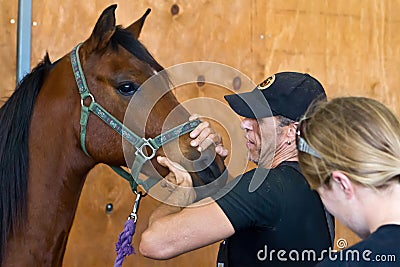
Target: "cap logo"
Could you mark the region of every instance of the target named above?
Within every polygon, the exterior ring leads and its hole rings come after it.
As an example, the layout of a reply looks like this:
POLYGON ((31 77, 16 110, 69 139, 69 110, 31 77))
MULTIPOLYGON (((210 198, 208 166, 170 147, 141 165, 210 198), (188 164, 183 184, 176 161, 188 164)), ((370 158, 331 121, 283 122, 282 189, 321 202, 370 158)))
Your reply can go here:
POLYGON ((273 75, 271 76, 266 79, 256 87, 261 90, 261 89, 265 89, 271 86, 272 84, 275 80, 275 75, 273 75))

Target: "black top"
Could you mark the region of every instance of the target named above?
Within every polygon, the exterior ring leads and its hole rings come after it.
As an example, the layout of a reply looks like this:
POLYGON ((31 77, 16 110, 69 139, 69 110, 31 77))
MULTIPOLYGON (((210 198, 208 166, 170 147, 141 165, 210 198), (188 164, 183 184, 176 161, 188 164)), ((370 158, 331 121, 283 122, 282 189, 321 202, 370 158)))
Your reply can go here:
POLYGON ((283 266, 314 266, 318 260, 323 250, 328 250, 331 243, 323 205, 317 193, 311 189, 304 177, 299 171, 297 162, 285 162, 273 169, 266 169, 260 168, 254 169, 236 178, 224 188, 227 193, 220 198, 215 197, 216 201, 230 221, 236 233, 224 241, 221 245, 218 257, 218 266, 230 267, 283 266), (263 181, 254 192, 253 180, 263 181))
POLYGON ((392 225, 385 225, 380 227, 366 239, 348 248, 338 252, 329 254, 324 259, 324 261, 317 265, 319 267, 334 267, 357 266, 357 267, 366 266, 370 267, 373 266, 396 267, 400 266, 400 225, 392 225))

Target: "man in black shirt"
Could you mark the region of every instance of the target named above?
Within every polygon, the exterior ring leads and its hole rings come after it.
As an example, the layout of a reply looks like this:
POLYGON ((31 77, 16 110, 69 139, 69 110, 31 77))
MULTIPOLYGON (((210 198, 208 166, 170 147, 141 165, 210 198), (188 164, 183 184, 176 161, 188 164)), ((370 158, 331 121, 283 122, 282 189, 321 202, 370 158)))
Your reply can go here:
MULTIPOLYGON (((332 218, 325 211, 321 201, 316 193, 312 191, 299 169, 297 161, 297 153, 295 141, 298 121, 314 100, 326 100, 324 89, 316 79, 307 74, 291 72, 282 72, 269 77, 252 91, 247 93, 230 95, 225 97, 232 109, 243 118, 241 127, 245 132, 248 159, 256 163, 258 167, 234 179, 214 196, 193 204, 187 208, 180 207, 190 204, 195 198, 194 189, 190 190, 191 182, 190 176, 181 166, 164 158, 158 158, 159 163, 170 169, 176 184, 187 188, 187 190, 176 190, 171 193, 168 202, 178 206, 164 204, 154 211, 149 221, 149 226, 143 234, 140 246, 141 253, 146 256, 158 259, 165 259, 223 240, 219 251, 217 267, 250 266, 313 266, 322 259, 323 252, 331 246, 333 237, 332 218)), ((190 134, 194 138, 192 145, 205 146, 208 140, 212 139, 217 145, 216 152, 224 156, 228 152, 222 146, 221 138, 210 129, 207 123, 202 123, 190 134)))

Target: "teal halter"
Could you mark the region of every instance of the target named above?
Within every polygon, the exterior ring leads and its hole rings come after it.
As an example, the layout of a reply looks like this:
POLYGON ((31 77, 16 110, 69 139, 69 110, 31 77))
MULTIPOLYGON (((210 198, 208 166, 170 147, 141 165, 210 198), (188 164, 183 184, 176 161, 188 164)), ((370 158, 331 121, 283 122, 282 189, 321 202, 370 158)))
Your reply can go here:
POLYGON ((139 179, 139 174, 143 165, 146 161, 150 160, 155 156, 158 149, 167 143, 191 131, 200 124, 199 120, 190 121, 180 125, 165 132, 154 138, 145 139, 139 136, 129 129, 108 112, 100 105, 96 102, 94 97, 89 91, 79 58, 79 49, 82 44, 80 42, 72 51, 70 55, 72 68, 79 91, 81 97, 81 101, 80 136, 81 147, 86 155, 90 156, 87 151, 85 146, 86 132, 86 128, 90 111, 96 115, 117 132, 126 140, 136 148, 134 164, 133 162, 130 174, 119 166, 110 166, 111 168, 130 183, 131 188, 134 193, 137 193, 137 186, 142 185, 146 192, 158 181, 150 178, 145 181, 139 179), (91 97, 91 102, 89 106, 85 106, 84 101, 87 97, 91 97), (145 153, 146 147, 151 150, 150 156, 145 153))

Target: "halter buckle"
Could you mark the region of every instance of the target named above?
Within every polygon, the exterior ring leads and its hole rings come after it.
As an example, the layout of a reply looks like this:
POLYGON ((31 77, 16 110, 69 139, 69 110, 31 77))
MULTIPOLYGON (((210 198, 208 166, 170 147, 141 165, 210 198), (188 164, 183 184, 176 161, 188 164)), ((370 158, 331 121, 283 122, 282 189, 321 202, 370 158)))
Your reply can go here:
POLYGON ((150 141, 151 139, 152 138, 146 139, 147 138, 142 138, 143 142, 137 149, 135 153, 135 155, 139 155, 143 157, 145 160, 149 160, 153 158, 155 155, 158 148, 155 148, 150 141), (151 148, 152 151, 150 155, 149 156, 145 154, 144 149, 147 147, 151 148))

